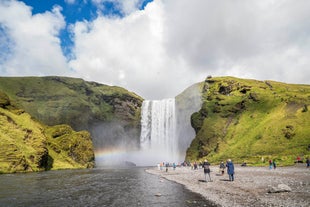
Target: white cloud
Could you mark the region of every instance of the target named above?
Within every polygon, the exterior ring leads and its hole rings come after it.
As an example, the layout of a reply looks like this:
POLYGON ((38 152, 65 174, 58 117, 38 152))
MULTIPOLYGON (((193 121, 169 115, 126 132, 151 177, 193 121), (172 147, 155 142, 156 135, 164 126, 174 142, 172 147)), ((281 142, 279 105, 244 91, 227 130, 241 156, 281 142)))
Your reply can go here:
POLYGON ((122 14, 127 15, 131 14, 133 12, 137 11, 137 10, 142 3, 143 0, 91 0, 92 3, 97 6, 99 10, 104 10, 105 8, 103 4, 106 2, 109 2, 113 3, 122 14))
POLYGON ((62 8, 58 7, 54 7, 52 11, 40 14, 32 15, 30 6, 29 8, 23 3, 15 1, 5 1, 0 4, 0 23, 4 29, 8 39, 10 40, 9 50, 11 53, 0 66, 1 75, 39 75, 62 74, 66 74, 66 70, 68 69, 65 57, 62 54, 59 37, 57 37, 59 32, 65 25, 64 19, 60 12, 62 8))
POLYGON ((124 14, 128 15, 129 14, 137 10, 139 7, 141 0, 118 0, 118 2, 124 14))
MULTIPOLYGON (((102 16, 92 22, 80 22, 75 25, 74 30, 75 38, 74 40, 76 44, 74 50, 76 59, 71 61, 70 65, 77 73, 90 80, 94 80, 109 84, 122 86, 146 97, 153 98, 158 98, 167 97, 172 95, 171 91, 175 94, 180 91, 177 85, 173 86, 176 80, 180 80, 179 74, 183 69, 183 65, 168 57, 163 46, 163 20, 164 16, 161 1, 150 5, 143 11, 137 11, 122 19, 110 19, 102 16)), ((179 82, 180 86, 183 83, 179 82)))
POLYGON ((310 71, 306 68, 310 66, 310 61, 303 57, 310 56, 310 38, 309 34, 310 22, 306 19, 310 18, 310 1, 294 1, 290 0, 286 1, 241 1, 192 1, 180 0, 177 2, 166 1, 166 12, 169 16, 166 23, 167 33, 166 39, 167 43, 166 47, 170 56, 177 56, 185 60, 192 68, 193 72, 207 71, 216 75, 228 75, 232 73, 237 74, 242 77, 246 77, 268 79, 273 79, 281 81, 309 83, 310 71), (296 74, 287 72, 293 70, 300 74, 304 75, 303 77, 296 74))
MULTIPOLYGON (((89 22, 85 21, 71 25, 74 45, 73 50, 73 58, 68 64, 62 54, 58 37, 58 32, 65 24, 60 8, 56 7, 53 11, 35 15, 31 15, 30 8, 19 2, 13 1, 6 1, 0 3, 0 34, 6 36, 0 38, 0 49, 8 52, 8 56, 0 58, 0 73, 11 75, 68 75, 71 69, 74 76, 107 84, 122 86, 141 95, 145 98, 155 99, 175 96, 187 87, 196 82, 202 81, 208 75, 218 76, 231 75, 247 78, 262 79, 271 79, 279 81, 298 83, 309 83, 310 69, 310 1, 304 0, 295 1, 291 0, 274 1, 270 0, 255 1, 237 0, 233 1, 189 0, 156 0, 148 4, 144 11, 138 11, 141 0, 116 0, 125 17, 123 18, 101 16, 89 22)), ((99 5, 105 0, 91 0, 99 5)))
POLYGON ((68 4, 74 4, 75 2, 75 0, 66 0, 64 1, 68 4))
POLYGON ((159 98, 173 96, 192 83, 202 81, 206 75, 233 75, 246 78, 271 79, 281 81, 310 83, 306 77, 310 77, 308 68, 310 61, 306 58, 309 54, 309 29, 310 7, 306 1, 298 3, 291 1, 261 1, 257 2, 239 1, 234 2, 197 0, 193 1, 182 0, 174 1, 162 1, 158 0, 148 4, 145 11, 136 11, 121 19, 112 19, 101 17, 92 22, 82 22, 75 25, 76 59, 70 62, 70 66, 87 78, 111 84, 120 85, 149 98, 159 98), (87 32, 81 32, 80 26, 87 28, 87 32))

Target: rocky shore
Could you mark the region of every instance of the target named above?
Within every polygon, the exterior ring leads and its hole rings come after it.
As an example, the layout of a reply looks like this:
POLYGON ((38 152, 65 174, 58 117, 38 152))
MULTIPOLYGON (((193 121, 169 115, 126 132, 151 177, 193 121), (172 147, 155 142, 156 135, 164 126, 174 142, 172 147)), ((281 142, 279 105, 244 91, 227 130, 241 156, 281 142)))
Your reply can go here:
POLYGON ((167 173, 164 168, 162 171, 157 168, 150 168, 146 170, 149 173, 154 174, 159 176, 159 182, 162 182, 163 178, 182 184, 188 189, 192 191, 200 194, 208 200, 212 201, 215 205, 222 206, 262 206, 305 207, 310 206, 310 169, 307 169, 304 164, 291 167, 279 167, 276 169, 269 170, 268 167, 240 167, 235 164, 235 181, 229 181, 226 171, 223 176, 220 174, 218 166, 211 166, 211 176, 212 182, 204 182, 204 176, 203 169, 194 170, 186 167, 179 167, 174 170, 170 167, 167 173))

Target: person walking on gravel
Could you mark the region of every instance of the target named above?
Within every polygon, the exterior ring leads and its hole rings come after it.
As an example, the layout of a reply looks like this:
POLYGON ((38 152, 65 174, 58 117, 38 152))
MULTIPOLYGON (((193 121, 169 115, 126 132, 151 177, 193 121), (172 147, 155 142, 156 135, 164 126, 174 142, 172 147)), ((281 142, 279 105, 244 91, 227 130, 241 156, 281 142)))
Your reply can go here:
POLYGON ((212 181, 210 175, 210 163, 206 160, 205 160, 202 167, 203 167, 204 171, 205 178, 205 182, 207 182, 207 174, 209 177, 210 183, 212 181))
POLYGON ((232 159, 228 159, 227 162, 226 166, 227 168, 227 172, 229 176, 229 180, 231 181, 234 181, 234 165, 232 161, 230 160, 232 159))

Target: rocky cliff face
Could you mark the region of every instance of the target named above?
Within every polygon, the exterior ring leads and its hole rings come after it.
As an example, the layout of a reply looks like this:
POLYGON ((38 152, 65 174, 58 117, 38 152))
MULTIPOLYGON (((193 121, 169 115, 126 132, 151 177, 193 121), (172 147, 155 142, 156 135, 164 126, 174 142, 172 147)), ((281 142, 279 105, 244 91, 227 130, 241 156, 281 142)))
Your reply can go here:
POLYGON ((195 131, 191 125, 191 115, 196 112, 200 110, 202 102, 202 91, 203 83, 198 83, 191 86, 186 89, 180 94, 175 98, 176 109, 177 127, 177 134, 179 146, 178 145, 179 153, 179 154, 185 157, 186 151, 192 141, 195 137, 195 131))
POLYGON ((75 132, 68 126, 59 127, 59 126, 48 127, 36 121, 27 113, 12 104, 8 96, 4 93, 0 91, 0 168, 0 173, 26 172, 30 172, 54 169, 78 168, 93 167, 94 165, 94 154, 90 135, 86 132, 75 132), (55 131, 57 131, 59 135, 55 136, 55 131), (64 127, 68 130, 63 130, 64 127))
POLYGON ((301 156, 306 157, 310 155, 309 147, 310 145, 310 118, 308 108, 310 101, 310 85, 299 85, 287 84, 271 81, 264 81, 248 80, 229 77, 223 77, 221 78, 207 78, 203 84, 203 101, 201 109, 192 115, 191 122, 196 132, 196 136, 187 151, 187 159, 192 160, 201 160, 206 158, 212 162, 216 162, 223 161, 229 158, 233 159, 237 162, 245 162, 258 165, 264 160, 271 159, 276 159, 283 165, 292 163, 297 156, 301 156))

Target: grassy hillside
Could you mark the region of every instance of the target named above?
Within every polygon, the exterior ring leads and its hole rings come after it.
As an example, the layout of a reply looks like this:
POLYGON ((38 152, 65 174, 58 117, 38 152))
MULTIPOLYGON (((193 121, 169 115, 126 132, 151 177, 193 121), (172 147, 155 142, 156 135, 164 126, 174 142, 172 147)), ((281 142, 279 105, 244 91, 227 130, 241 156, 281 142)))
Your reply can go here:
POLYGON ((65 123, 70 125, 75 129, 87 129, 90 123, 99 120, 109 121, 115 118, 125 118, 130 121, 139 119, 138 114, 134 113, 136 105, 141 104, 142 98, 120 87, 103 85, 93 82, 88 82, 81 79, 62 77, 0 77, 0 90, 4 91, 16 105, 24 109, 34 117, 49 125, 61 124, 65 123), (128 104, 126 111, 118 110, 117 105, 128 104))
POLYGON ((94 156, 93 145, 90 134, 86 131, 75 132, 70 126, 66 125, 58 125, 50 127, 46 127, 44 133, 46 136, 48 145, 47 145, 50 158, 48 166, 53 169, 62 169, 85 168, 90 168, 94 167, 94 156))
POLYGON ((216 163, 230 158, 240 163, 245 161, 250 164, 257 165, 264 165, 262 160, 275 159, 282 165, 292 164, 297 156, 310 157, 310 115, 308 109, 310 102, 310 85, 300 85, 288 84, 271 81, 261 81, 241 79, 230 77, 222 77, 220 78, 209 78, 203 83, 203 103, 200 111, 192 115, 192 126, 195 128, 196 136, 187 152, 187 159, 192 160, 201 160, 206 158, 212 162, 216 163))
POLYGON ((62 77, 0 77, 0 90, 4 91, 17 106, 24 109, 28 113, 41 122, 47 125, 55 125, 68 124, 75 130, 88 130, 91 134, 95 147, 99 149, 109 145, 121 143, 137 145, 139 141, 140 125, 140 109, 143 99, 135 94, 120 87, 113 86, 109 86, 93 82, 88 82, 81 79, 62 77))
POLYGON ((36 121, 27 113, 11 104, 10 100, 6 94, 0 91, 0 173, 27 172, 39 171, 53 169, 67 169, 93 167, 94 163, 94 156, 90 134, 86 132, 75 132, 68 126, 58 126, 48 127, 36 121))

